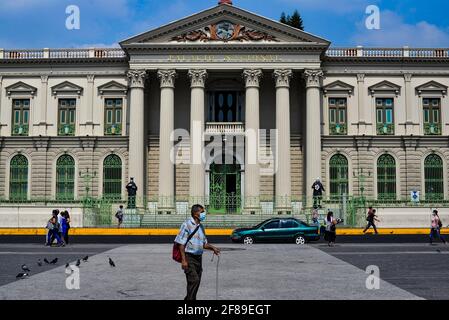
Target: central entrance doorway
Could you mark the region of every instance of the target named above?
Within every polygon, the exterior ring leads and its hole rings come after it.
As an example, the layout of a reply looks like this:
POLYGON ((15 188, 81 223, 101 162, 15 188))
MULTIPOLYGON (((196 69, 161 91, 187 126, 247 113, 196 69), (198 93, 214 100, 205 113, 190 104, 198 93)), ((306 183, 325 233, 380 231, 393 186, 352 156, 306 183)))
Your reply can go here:
POLYGON ((208 211, 211 213, 220 214, 241 214, 241 166, 238 164, 219 164, 213 163, 210 167, 210 184, 209 207, 208 211))

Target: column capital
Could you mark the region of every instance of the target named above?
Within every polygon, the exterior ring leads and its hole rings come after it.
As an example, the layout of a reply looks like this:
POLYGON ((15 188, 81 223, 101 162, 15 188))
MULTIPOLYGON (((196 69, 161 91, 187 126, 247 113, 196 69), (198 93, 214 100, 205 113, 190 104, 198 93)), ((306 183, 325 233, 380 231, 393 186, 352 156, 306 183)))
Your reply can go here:
POLYGON ((129 70, 127 73, 128 80, 129 82, 129 86, 132 88, 144 88, 145 86, 145 82, 147 75, 147 74, 146 70, 141 69, 139 70, 129 70))
POLYGON ((89 83, 94 83, 95 77, 96 76, 92 74, 88 74, 87 77, 88 84, 89 83))
POLYGON ((290 69, 279 69, 274 71, 273 76, 275 79, 277 88, 281 87, 285 87, 289 88, 290 86, 290 80, 293 76, 293 71, 290 69))
POLYGON ((176 70, 172 69, 165 69, 163 70, 158 70, 157 75, 157 76, 160 81, 160 87, 163 88, 174 88, 175 86, 175 80, 177 76, 176 70))
POLYGON ((306 81, 306 86, 307 88, 320 87, 321 85, 321 80, 324 75, 323 71, 320 69, 306 69, 303 74, 303 76, 306 81))
MULTIPOLYGON (((49 76, 47 75, 42 75, 40 76, 41 80, 41 83, 46 84, 48 83, 49 76)), ((1 81, 1 76, 0 78, 0 83, 1 81)))
POLYGON ((409 73, 405 73, 404 76, 405 82, 411 82, 412 78, 413 78, 413 74, 409 73))
POLYGON ((247 88, 252 87, 259 87, 260 85, 261 78, 263 77, 263 73, 261 69, 247 69, 243 71, 243 76, 246 82, 246 86, 247 88))
POLYGON ((357 80, 360 84, 360 82, 364 82, 365 78, 365 74, 361 73, 362 74, 357 74, 357 80))
POLYGON ((208 76, 207 71, 206 69, 192 69, 188 71, 188 75, 191 80, 191 87, 194 88, 204 88, 205 86, 205 80, 206 80, 208 76))

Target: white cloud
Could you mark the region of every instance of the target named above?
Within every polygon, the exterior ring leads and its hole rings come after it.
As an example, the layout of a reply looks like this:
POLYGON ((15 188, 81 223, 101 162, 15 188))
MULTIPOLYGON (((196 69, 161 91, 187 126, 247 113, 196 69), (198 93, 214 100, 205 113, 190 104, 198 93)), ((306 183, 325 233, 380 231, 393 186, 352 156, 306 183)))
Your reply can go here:
POLYGON ((381 30, 366 30, 364 21, 357 24, 358 33, 352 38, 356 45, 372 46, 397 47, 403 46, 420 47, 438 47, 447 46, 449 42, 449 28, 444 29, 430 23, 423 21, 413 24, 406 23, 402 17, 391 11, 383 11, 381 14, 381 30))

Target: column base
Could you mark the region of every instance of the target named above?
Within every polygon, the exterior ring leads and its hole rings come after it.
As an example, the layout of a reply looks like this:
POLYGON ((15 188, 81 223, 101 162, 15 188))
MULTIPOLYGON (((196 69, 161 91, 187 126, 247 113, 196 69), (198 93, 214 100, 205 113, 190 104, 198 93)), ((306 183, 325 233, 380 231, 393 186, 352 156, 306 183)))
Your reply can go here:
POLYGON ((291 215, 293 210, 294 209, 290 206, 284 206, 282 207, 275 207, 274 210, 274 214, 281 215, 291 215))

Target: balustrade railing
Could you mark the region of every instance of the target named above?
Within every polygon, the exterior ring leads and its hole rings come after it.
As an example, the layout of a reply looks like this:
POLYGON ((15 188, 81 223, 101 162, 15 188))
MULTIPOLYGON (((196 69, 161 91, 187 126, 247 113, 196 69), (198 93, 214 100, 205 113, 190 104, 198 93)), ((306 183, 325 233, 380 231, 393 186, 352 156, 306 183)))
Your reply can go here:
POLYGON ((400 48, 370 48, 358 47, 356 48, 330 48, 326 53, 328 57, 359 57, 382 58, 399 58, 403 57, 420 58, 449 58, 449 48, 410 48, 406 47, 400 48))
POLYGON ((217 122, 210 122, 206 124, 206 133, 209 134, 243 134, 245 131, 245 126, 243 123, 239 122, 231 122, 227 123, 223 122, 215 123, 217 122))
POLYGON ((99 49, 93 48, 88 48, 84 49, 20 49, 8 50, 0 49, 0 60, 19 60, 42 59, 81 59, 94 58, 98 59, 113 58, 122 58, 126 57, 126 53, 121 48, 103 48, 99 49))

